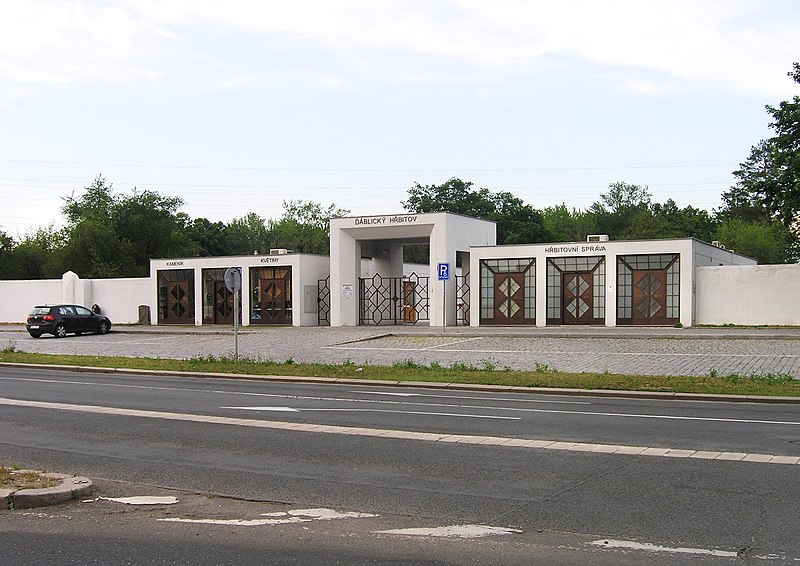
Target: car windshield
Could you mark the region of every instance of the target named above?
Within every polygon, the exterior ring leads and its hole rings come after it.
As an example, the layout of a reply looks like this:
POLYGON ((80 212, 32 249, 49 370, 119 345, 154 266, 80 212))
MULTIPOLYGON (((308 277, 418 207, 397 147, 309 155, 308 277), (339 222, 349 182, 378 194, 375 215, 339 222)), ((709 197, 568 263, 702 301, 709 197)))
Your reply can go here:
POLYGON ((31 312, 30 314, 33 315, 40 315, 47 314, 50 312, 51 308, 49 307, 34 307, 31 312))

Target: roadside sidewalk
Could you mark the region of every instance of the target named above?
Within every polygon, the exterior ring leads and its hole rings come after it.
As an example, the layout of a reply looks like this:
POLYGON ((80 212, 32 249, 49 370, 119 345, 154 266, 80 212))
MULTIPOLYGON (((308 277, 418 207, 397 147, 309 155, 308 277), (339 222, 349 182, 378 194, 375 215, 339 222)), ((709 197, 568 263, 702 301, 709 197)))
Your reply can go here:
MULTIPOLYGON (((695 327, 685 328, 663 327, 591 327, 587 326, 519 327, 490 327, 452 326, 445 329, 421 325, 385 325, 377 326, 333 327, 323 326, 300 327, 286 326, 240 326, 239 334, 258 334, 280 332, 301 333, 305 332, 330 334, 333 339, 340 336, 350 339, 354 335, 365 339, 389 335, 483 337, 492 336, 534 338, 620 338, 624 339, 677 338, 695 338, 729 340, 734 339, 800 339, 800 327, 695 327)), ((114 325, 112 320, 112 332, 121 333, 193 335, 228 335, 233 333, 233 327, 216 325, 195 326, 173 325, 114 325)), ((0 332, 25 332, 25 325, 20 323, 0 323, 0 332)))

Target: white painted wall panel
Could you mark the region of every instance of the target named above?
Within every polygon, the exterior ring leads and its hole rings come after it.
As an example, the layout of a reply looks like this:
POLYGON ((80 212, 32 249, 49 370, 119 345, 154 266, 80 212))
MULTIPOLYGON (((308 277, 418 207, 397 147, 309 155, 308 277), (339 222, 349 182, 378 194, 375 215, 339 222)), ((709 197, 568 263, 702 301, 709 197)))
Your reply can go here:
POLYGON ((696 272, 696 324, 775 325, 800 325, 800 265, 764 265, 697 267, 696 272))
POLYGON ((150 278, 140 278, 100 279, 86 281, 91 284, 91 293, 90 300, 86 306, 97 304, 101 307, 102 314, 106 316, 115 324, 129 324, 138 322, 138 305, 147 305, 151 306, 151 318, 155 316, 154 308, 150 304, 153 284, 150 278))
POLYGON ((0 322, 13 323, 25 322, 28 314, 33 306, 47 303, 54 304, 62 302, 62 282, 59 278, 55 280, 27 280, 5 281, 0 282, 0 295, 2 299, 0 303, 0 322))

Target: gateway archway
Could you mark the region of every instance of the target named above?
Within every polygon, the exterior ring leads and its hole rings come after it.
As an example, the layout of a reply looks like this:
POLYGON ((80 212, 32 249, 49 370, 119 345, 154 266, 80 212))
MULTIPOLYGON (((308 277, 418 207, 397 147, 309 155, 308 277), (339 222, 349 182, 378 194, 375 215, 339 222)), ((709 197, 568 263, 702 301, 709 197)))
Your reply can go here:
POLYGON ((457 299, 456 262, 458 252, 462 254, 462 263, 469 266, 469 251, 471 246, 493 246, 496 242, 496 227, 493 222, 447 213, 427 213, 343 218, 331 220, 330 322, 332 326, 351 326, 369 324, 428 323, 432 326, 455 325, 459 306, 457 299), (404 273, 403 246, 427 243, 429 247, 428 273, 404 273), (451 267, 450 278, 443 283, 437 279, 436 268, 439 263, 448 263, 451 267), (364 269, 363 258, 369 258, 369 269, 364 269))

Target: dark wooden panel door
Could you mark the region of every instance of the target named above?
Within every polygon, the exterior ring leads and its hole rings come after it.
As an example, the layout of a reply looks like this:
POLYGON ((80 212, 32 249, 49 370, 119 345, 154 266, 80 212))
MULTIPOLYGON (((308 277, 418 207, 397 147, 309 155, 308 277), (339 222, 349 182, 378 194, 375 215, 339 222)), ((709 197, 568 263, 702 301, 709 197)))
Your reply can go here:
POLYGON ((261 323, 274 324, 287 324, 291 323, 290 314, 288 308, 288 303, 290 299, 287 292, 287 281, 284 279, 268 279, 262 281, 261 306, 261 323))
POLYGON ((234 295, 227 288, 223 281, 214 281, 214 324, 232 324, 234 307, 233 299, 234 295))
POLYGON ((504 325, 525 324, 524 313, 524 273, 496 273, 494 277, 494 315, 493 324, 504 325))
POLYGON ((666 270, 643 270, 633 272, 632 301, 633 306, 632 313, 632 324, 649 325, 667 324, 666 315, 666 270))
POLYGON ((189 286, 189 282, 185 281, 167 282, 167 306, 166 313, 167 319, 163 322, 172 323, 183 323, 190 324, 194 323, 194 312, 190 307, 189 286))
POLYGON ((563 276, 563 287, 562 316, 563 324, 591 324, 593 320, 593 278, 592 273, 580 273, 565 273, 563 276))

